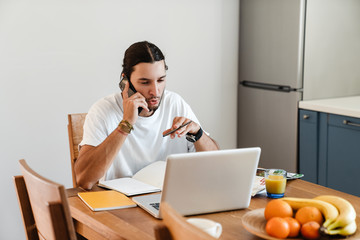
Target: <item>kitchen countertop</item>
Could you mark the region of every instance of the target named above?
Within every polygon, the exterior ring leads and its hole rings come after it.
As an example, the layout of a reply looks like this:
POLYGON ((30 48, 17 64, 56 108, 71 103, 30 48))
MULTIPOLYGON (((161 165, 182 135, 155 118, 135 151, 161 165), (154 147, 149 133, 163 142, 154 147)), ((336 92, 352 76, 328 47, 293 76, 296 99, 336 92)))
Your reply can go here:
POLYGON ((299 104, 299 108, 302 109, 310 110, 329 113, 334 114, 360 118, 360 96, 352 96, 350 97, 332 98, 326 99, 310 100, 300 101, 299 104))

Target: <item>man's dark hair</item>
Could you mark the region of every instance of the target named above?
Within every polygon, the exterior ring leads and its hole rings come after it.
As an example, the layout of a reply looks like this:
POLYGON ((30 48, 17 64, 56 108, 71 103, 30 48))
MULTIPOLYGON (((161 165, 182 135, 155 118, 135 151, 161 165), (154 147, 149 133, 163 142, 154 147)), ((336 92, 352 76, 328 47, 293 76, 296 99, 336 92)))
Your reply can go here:
POLYGON ((140 63, 155 63, 153 62, 164 60, 165 67, 166 71, 168 68, 165 62, 165 58, 163 54, 159 48, 155 45, 147 41, 141 41, 143 42, 138 42, 131 45, 125 52, 123 63, 122 68, 123 66, 122 74, 123 74, 128 78, 130 79, 130 75, 134 70, 134 66, 140 63))

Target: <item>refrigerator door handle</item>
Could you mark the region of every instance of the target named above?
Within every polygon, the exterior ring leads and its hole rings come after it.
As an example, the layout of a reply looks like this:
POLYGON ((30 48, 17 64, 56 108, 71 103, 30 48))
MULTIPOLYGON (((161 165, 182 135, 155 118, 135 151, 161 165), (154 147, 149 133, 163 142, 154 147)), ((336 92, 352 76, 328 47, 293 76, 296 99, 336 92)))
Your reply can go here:
POLYGON ((302 89, 292 88, 290 87, 292 86, 280 85, 265 83, 256 82, 244 80, 242 81, 240 81, 240 85, 245 86, 243 87, 257 88, 267 90, 277 91, 284 92, 291 92, 293 91, 298 92, 302 92, 302 89))

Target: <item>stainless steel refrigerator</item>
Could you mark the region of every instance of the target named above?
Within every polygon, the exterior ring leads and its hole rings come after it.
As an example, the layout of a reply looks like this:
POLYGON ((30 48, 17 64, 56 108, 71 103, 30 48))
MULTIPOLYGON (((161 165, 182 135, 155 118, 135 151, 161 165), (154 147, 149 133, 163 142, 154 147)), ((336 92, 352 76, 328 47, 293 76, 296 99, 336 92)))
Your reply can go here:
POLYGON ((303 99, 328 98, 360 94, 360 68, 353 66, 354 62, 359 62, 360 56, 360 45, 354 40, 360 40, 360 31, 358 27, 360 12, 360 1, 348 0, 240 0, 240 7, 239 89, 238 94, 238 147, 245 147, 260 146, 262 150, 259 166, 267 168, 280 168, 297 173, 298 167, 297 158, 298 102, 303 99), (347 34, 355 41, 349 42, 340 34, 347 34), (349 29, 349 33, 340 33, 344 27, 349 29), (340 55, 347 52, 346 57, 340 55), (333 55, 341 56, 339 59, 333 55))

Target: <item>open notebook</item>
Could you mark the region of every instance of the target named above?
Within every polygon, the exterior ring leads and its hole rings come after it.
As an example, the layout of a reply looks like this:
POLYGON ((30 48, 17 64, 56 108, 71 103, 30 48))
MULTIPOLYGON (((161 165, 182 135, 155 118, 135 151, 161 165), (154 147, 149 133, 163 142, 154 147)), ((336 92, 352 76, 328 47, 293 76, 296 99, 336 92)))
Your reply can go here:
POLYGON ((157 161, 147 166, 139 171, 132 177, 121 178, 110 180, 105 180, 99 181, 98 186, 104 187, 110 189, 118 191, 128 196, 132 196, 135 195, 161 191, 164 179, 166 165, 165 161, 157 161))

